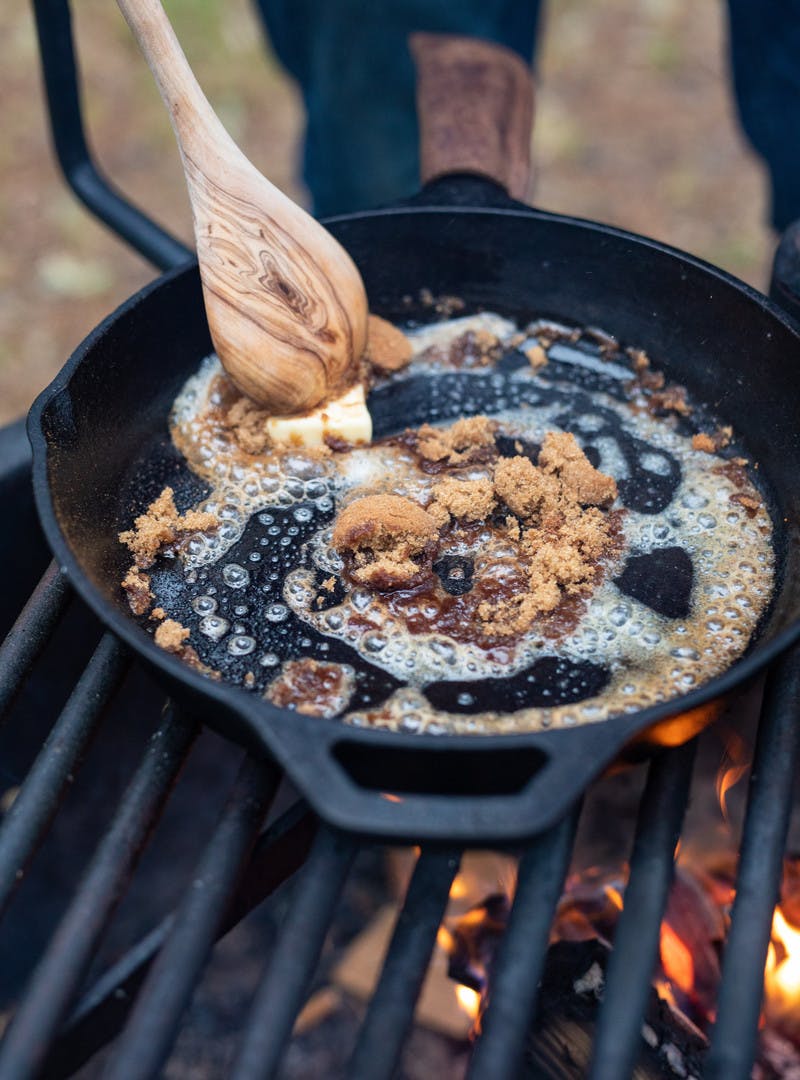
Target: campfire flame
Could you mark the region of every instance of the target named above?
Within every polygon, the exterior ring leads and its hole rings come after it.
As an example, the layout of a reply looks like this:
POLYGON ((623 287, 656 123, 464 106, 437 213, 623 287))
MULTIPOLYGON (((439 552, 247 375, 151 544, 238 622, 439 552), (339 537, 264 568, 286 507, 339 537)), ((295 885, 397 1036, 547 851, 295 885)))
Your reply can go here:
MULTIPOLYGON (((724 757, 717 777, 716 791, 723 822, 719 827, 727 839, 722 851, 711 852, 691 842, 675 846, 676 875, 660 931, 658 965, 652 982, 660 998, 707 1034, 714 1021, 721 974, 721 960, 735 894, 735 844, 729 814, 729 793, 750 770, 750 748, 739 735, 727 733, 724 757)), ((473 1021, 473 1037, 479 1030, 481 1016, 485 1009, 489 970, 508 917, 516 885, 516 865, 510 858, 467 854, 451 888, 449 909, 437 937, 438 946, 446 955, 458 1005, 473 1021)), ((800 1046, 800 860, 786 861, 782 901, 775 909, 764 975, 765 991, 762 1027, 800 1046)), ((625 864, 617 867, 594 866, 569 874, 554 920, 550 942, 599 940, 613 947, 614 931, 623 908, 629 868, 625 864)))

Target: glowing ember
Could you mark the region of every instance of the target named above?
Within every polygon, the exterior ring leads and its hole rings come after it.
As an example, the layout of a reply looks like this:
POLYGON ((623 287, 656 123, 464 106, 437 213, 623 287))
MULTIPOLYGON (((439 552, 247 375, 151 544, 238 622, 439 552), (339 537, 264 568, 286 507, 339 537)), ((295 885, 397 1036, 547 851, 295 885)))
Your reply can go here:
POLYGON ((476 991, 468 987, 458 984, 455 988, 456 997, 460 1007, 473 1021, 477 1019, 480 1013, 481 999, 481 995, 476 991))
POLYGON ((660 931, 660 954, 661 962, 668 980, 674 985, 687 994, 691 992, 694 982, 694 964, 690 949, 667 922, 663 922, 660 931))

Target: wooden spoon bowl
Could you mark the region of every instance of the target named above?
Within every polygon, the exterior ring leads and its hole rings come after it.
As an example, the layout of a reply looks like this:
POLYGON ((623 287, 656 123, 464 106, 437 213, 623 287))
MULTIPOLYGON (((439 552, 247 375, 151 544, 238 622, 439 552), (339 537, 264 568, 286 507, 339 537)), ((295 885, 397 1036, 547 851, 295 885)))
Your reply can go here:
POLYGON ((197 83, 159 0, 117 0, 147 60, 169 112, 182 158, 190 198, 205 306, 214 347, 224 367, 241 391, 278 416, 305 412, 338 395, 358 379, 359 364, 366 345, 368 304, 361 276, 346 251, 322 226, 260 174, 230 138, 197 83))

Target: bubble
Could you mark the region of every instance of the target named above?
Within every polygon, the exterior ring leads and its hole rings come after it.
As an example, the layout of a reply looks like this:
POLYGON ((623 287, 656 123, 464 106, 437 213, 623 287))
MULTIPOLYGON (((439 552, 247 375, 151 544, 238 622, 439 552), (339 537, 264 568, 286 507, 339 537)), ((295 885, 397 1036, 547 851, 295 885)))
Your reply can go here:
POLYGON ((289 615, 289 610, 284 604, 278 603, 274 603, 267 606, 264 613, 265 618, 272 623, 280 623, 285 621, 289 615))
POLYGON ((218 608, 217 602, 212 596, 206 595, 202 595, 193 599, 191 603, 192 608, 198 615, 203 616, 213 614, 218 608))
POLYGON ((227 646, 227 651, 234 656, 244 656, 254 651, 256 643, 253 637, 243 634, 237 634, 228 639, 227 646))
POLYGON ((280 664, 280 659, 274 652, 267 652, 262 655, 259 660, 260 665, 267 668, 275 667, 280 664))
POLYGON ((201 619, 199 626, 200 633, 214 641, 219 641, 227 633, 229 626, 229 622, 225 619, 216 615, 210 615, 201 619))
POLYGON ((239 589, 246 587, 250 581, 250 575, 248 570, 244 567, 235 563, 230 563, 223 568, 222 575, 224 581, 230 588, 239 589))

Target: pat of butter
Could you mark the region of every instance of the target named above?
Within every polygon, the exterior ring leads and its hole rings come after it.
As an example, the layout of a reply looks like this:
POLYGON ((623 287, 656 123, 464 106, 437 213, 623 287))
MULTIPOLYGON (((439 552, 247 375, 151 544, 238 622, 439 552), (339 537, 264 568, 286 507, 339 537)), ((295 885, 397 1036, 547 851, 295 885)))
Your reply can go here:
POLYGON ((372 435, 372 420, 366 405, 364 386, 358 383, 340 397, 303 416, 283 417, 271 417, 266 422, 267 433, 274 442, 279 444, 312 447, 323 445, 326 435, 354 445, 370 443, 372 435))

